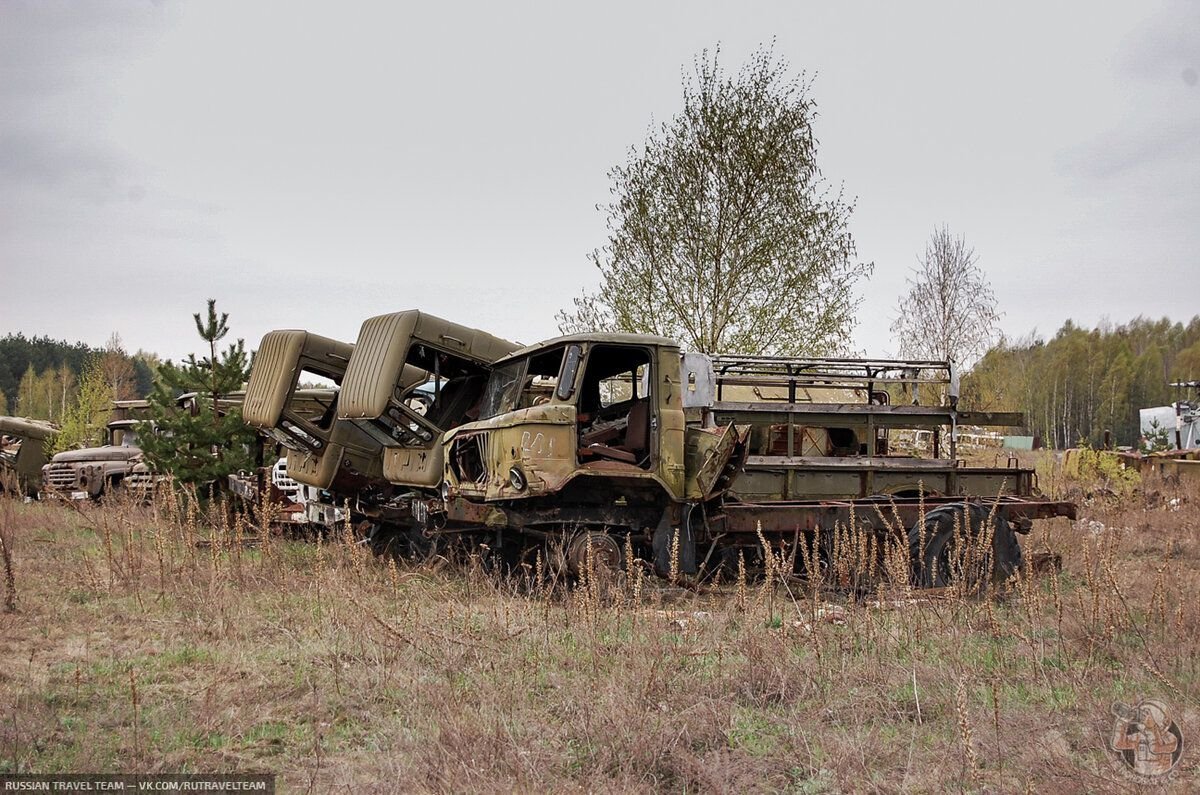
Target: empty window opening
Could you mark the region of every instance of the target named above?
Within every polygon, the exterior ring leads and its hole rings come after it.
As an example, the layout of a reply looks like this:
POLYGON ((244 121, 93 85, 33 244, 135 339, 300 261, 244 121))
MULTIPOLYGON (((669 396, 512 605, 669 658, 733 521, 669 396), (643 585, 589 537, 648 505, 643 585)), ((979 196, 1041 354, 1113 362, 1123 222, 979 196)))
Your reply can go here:
POLYGON ((578 398, 579 452, 581 460, 602 459, 620 461, 644 468, 651 464, 651 402, 648 390, 651 361, 648 351, 641 348, 610 346, 597 346, 589 352, 578 398))

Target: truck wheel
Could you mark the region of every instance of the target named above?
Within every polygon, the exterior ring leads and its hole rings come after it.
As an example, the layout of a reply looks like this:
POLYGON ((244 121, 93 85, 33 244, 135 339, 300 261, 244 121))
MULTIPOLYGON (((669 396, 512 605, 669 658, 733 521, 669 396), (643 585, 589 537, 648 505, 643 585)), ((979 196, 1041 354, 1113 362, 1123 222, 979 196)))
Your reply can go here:
POLYGON ((585 531, 575 535, 568 544, 566 558, 568 570, 572 575, 579 576, 590 568, 600 576, 615 576, 621 571, 624 557, 619 542, 613 535, 603 531, 585 531))
POLYGON ((438 555, 442 550, 441 538, 436 535, 427 535, 420 526, 402 527, 392 525, 380 524, 374 526, 368 531, 367 536, 370 547, 377 557, 391 557, 398 562, 422 563, 438 555))
POLYGON ((1022 554, 1016 535, 1005 518, 997 511, 994 516, 990 507, 981 503, 961 503, 941 506, 927 512, 923 522, 919 520, 909 532, 909 546, 914 586, 923 588, 942 587, 961 583, 970 591, 984 591, 992 584, 1000 584, 1008 580, 1022 565, 1022 554), (985 548, 983 543, 988 527, 995 527, 990 546, 985 548))
POLYGON ((576 587, 585 587, 605 604, 611 601, 625 581, 624 556, 619 537, 603 530, 586 530, 576 534, 566 547, 566 569, 576 587))

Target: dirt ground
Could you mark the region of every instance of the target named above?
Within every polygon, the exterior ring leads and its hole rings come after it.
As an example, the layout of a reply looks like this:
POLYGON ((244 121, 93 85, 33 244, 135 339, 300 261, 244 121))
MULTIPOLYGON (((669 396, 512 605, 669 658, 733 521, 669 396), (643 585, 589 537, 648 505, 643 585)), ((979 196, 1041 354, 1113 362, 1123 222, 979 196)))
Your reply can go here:
POLYGON ((12 559, 15 611, 0 611, 0 772, 270 772, 284 791, 461 791, 1126 792, 1139 785, 1110 745, 1124 722, 1114 712, 1152 698, 1164 705, 1186 749, 1170 776, 1156 781, 1179 793, 1200 788, 1192 739, 1200 739, 1200 606, 1200 496, 1144 485, 1128 496, 1085 496, 1079 521, 1053 520, 1022 540, 1026 550, 1062 555, 1063 569, 1021 578, 1004 596, 926 595, 903 588, 855 599, 795 582, 755 583, 695 593, 635 575, 612 587, 529 594, 513 581, 497 581, 476 561, 465 566, 388 564, 350 543, 248 539, 240 525, 215 530, 157 507, 0 503, 0 528, 12 559))

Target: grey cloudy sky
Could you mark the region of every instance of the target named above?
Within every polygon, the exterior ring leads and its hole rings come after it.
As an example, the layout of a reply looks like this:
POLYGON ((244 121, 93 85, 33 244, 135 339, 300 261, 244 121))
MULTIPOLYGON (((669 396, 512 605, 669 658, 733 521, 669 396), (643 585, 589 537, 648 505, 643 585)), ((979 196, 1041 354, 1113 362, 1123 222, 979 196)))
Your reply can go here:
POLYGON ((51 3, 2 0, 0 10, 0 330, 100 343, 117 330, 127 346, 177 357, 200 347, 189 317, 211 295, 251 347, 271 328, 302 327, 351 341, 367 316, 414 306, 524 343, 555 335, 554 313, 598 279, 586 253, 605 242, 606 172, 680 103, 681 72, 697 52, 720 42, 729 69, 770 39, 795 69, 815 73, 820 167, 858 203, 852 226, 861 258, 877 264, 864 292, 855 344, 872 355, 895 352, 888 329, 896 297, 932 229, 943 224, 968 239, 995 288, 1008 335, 1052 334, 1065 319, 1124 322, 1139 314, 1185 320, 1198 313, 1200 222, 1200 3, 956 3, 696 2, 329 4, 242 2, 51 3))

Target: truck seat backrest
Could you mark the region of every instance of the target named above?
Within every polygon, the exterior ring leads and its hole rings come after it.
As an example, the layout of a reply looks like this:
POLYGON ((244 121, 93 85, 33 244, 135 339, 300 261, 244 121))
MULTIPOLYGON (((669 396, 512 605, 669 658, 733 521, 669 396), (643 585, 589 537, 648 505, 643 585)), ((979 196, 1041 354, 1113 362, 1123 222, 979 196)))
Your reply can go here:
POLYGON ((628 423, 625 441, 621 446, 630 451, 643 452, 649 447, 649 420, 650 414, 648 397, 635 402, 631 408, 628 417, 628 423))

